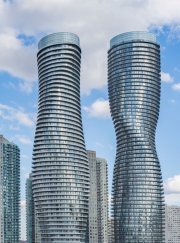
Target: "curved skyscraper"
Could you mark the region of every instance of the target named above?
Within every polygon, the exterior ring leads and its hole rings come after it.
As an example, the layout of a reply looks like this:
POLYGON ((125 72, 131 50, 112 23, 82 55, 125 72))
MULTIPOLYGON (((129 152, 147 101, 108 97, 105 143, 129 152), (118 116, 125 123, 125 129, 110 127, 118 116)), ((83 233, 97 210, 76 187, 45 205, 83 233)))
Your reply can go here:
POLYGON ((161 170, 155 146, 155 132, 158 119, 160 102, 161 81, 160 76, 160 47, 154 34, 146 32, 129 32, 114 37, 110 42, 110 49, 108 52, 108 86, 110 106, 111 113, 115 128, 117 144, 117 151, 113 177, 113 202, 112 206, 114 225, 115 243, 160 243, 164 242, 164 200, 161 170))
POLYGON ((49 243, 86 242, 86 233, 89 229, 87 224, 88 218, 89 180, 89 170, 82 126, 80 100, 80 74, 81 52, 79 38, 75 34, 69 33, 55 33, 45 37, 39 41, 37 58, 38 62, 39 86, 38 113, 33 154, 33 168, 32 175, 33 193, 36 211, 37 229, 41 243, 49 243))

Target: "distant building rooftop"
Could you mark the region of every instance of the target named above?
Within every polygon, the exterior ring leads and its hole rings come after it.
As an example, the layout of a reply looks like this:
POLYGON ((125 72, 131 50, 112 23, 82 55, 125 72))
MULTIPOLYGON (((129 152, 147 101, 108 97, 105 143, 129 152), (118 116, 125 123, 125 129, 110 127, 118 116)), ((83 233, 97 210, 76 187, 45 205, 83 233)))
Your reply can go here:
POLYGON ((4 136, 0 134, 0 140, 1 144, 3 142, 10 142, 8 140, 3 137, 4 136))

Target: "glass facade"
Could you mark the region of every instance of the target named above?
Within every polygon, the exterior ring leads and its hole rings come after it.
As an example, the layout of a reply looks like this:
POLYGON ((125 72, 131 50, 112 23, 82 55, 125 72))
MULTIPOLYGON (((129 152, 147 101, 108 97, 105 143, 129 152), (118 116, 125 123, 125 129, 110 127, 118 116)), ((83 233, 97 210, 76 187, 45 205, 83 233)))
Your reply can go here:
POLYGON ((160 164, 158 158, 155 145, 155 134, 159 113, 161 84, 160 75, 160 47, 156 40, 156 35, 146 32, 129 32, 115 37, 111 40, 110 49, 108 52, 108 88, 111 114, 114 124, 117 142, 117 150, 113 178, 113 199, 112 208, 114 224, 114 231, 115 243, 160 243, 164 242, 164 196, 160 164))
POLYGON ((30 173, 30 177, 26 179, 26 231, 27 243, 35 243, 35 225, 34 208, 34 202, 32 188, 32 180, 31 175, 30 173))
POLYGON ((0 211, 1 219, 0 217, 1 235, 0 242, 7 243, 19 243, 20 237, 20 151, 17 145, 8 141, 8 140, 4 139, 2 135, 0 135, 0 159, 1 157, 0 164, 1 168, 0 177, 0 189, 1 193, 0 198, 0 211))
POLYGON ((90 173, 90 187, 89 208, 89 243, 108 243, 108 165, 106 160, 105 159, 96 157, 96 152, 91 150, 87 150, 87 154, 89 163, 90 173))
POLYGON ((78 36, 72 33, 64 32, 58 32, 60 33, 56 33, 43 37, 45 38, 42 38, 38 45, 38 49, 40 50, 48 46, 49 46, 61 43, 61 44, 64 43, 70 43, 68 44, 72 43, 73 45, 77 45, 80 49, 80 41, 78 36))
POLYGON ((155 35, 152 33, 147 32, 143 31, 134 31, 132 32, 127 32, 116 36, 110 40, 110 48, 111 48, 115 45, 119 44, 123 42, 133 41, 134 42, 143 40, 142 41, 154 42, 153 43, 157 44, 157 42, 156 35, 155 35))
POLYGON ((41 243, 47 243, 51 242, 55 243, 80 242, 86 242, 88 233, 88 211, 89 189, 89 170, 83 132, 82 123, 80 101, 80 74, 81 52, 79 44, 79 39, 75 34, 69 33, 57 33, 44 37, 39 43, 39 50, 37 56, 38 62, 39 88, 38 112, 33 154, 33 169, 32 173, 33 187, 33 192, 39 236, 41 243))

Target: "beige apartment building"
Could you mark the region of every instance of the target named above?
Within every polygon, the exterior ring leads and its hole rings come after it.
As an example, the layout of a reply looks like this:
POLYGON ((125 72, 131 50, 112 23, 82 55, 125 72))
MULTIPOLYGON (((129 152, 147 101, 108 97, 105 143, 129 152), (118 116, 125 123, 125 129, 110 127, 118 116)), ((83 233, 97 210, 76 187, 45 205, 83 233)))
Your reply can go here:
POLYGON ((89 163, 90 175, 90 189, 89 210, 89 243, 108 243, 108 169, 107 162, 105 159, 96 157, 96 153, 97 152, 88 150, 87 153, 89 163))

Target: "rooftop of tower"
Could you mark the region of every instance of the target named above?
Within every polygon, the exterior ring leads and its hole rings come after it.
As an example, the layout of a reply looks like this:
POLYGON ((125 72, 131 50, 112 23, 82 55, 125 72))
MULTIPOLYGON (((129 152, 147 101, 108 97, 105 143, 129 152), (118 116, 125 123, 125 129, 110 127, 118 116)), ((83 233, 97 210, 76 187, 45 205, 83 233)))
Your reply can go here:
POLYGON ((134 31, 130 32, 126 32, 118 35, 114 37, 110 40, 110 48, 115 45, 125 42, 134 41, 140 40, 145 41, 157 43, 157 39, 155 34, 149 32, 143 31, 134 31))
POLYGON ((59 33, 54 33, 46 36, 41 39, 38 44, 38 50, 40 50, 48 46, 50 46, 56 44, 71 43, 76 45, 80 47, 80 41, 79 37, 75 34, 67 32, 57 32, 59 33))
POLYGON ((10 142, 5 138, 3 137, 4 136, 0 134, 0 143, 5 143, 3 142, 8 143, 10 142))

